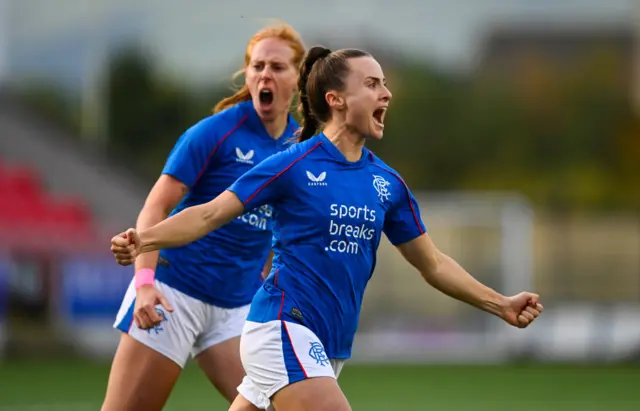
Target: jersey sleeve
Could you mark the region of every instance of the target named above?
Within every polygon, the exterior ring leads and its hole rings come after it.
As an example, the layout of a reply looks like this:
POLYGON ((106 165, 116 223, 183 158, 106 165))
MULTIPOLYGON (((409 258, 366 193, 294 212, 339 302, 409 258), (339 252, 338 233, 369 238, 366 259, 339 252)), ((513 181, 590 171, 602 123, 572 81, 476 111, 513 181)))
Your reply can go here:
POLYGON ((233 192, 242 202, 247 210, 256 208, 266 204, 273 204, 284 197, 287 191, 287 179, 286 171, 295 163, 295 158, 287 151, 277 153, 269 157, 245 173, 230 186, 227 190, 233 192))
POLYGON ((201 121, 190 128, 181 136, 172 150, 164 167, 162 174, 170 175, 181 181, 184 184, 191 188, 197 181, 205 169, 210 158, 219 143, 220 129, 219 131, 220 121, 215 117, 209 117, 201 121))
POLYGON ((394 201, 391 207, 385 216, 385 220, 383 230, 390 242, 395 246, 405 243, 414 239, 425 233, 426 229, 422 221, 418 204, 412 193, 404 181, 398 176, 400 184, 396 184, 396 189, 393 197, 394 201))

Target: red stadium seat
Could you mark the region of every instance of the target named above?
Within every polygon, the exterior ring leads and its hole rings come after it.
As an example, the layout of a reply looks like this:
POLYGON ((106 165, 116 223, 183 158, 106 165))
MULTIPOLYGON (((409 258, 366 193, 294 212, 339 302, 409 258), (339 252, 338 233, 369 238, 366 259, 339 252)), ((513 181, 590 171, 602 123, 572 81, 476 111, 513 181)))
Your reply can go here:
POLYGON ((49 220, 57 225, 73 228, 84 228, 90 224, 91 217, 88 207, 82 200, 74 198, 67 198, 54 202, 50 202, 49 220))
POLYGON ((35 249, 63 250, 67 248, 74 251, 78 246, 94 244, 96 236, 92 222, 92 216, 89 208, 82 199, 68 197, 59 199, 51 198, 41 184, 40 178, 34 170, 25 166, 11 167, 4 167, 0 163, 0 244, 12 244, 19 247, 27 247, 35 249), (67 241, 71 236, 74 241, 67 241))
POLYGON ((41 224, 45 222, 47 218, 47 206, 38 199, 25 198, 14 193, 6 193, 0 201, 0 220, 6 223, 14 226, 19 225, 34 225, 41 224))
POLYGON ((5 170, 2 174, 3 186, 3 190, 10 190, 16 194, 26 198, 33 199, 41 197, 43 192, 39 177, 32 169, 25 167, 15 167, 5 170))

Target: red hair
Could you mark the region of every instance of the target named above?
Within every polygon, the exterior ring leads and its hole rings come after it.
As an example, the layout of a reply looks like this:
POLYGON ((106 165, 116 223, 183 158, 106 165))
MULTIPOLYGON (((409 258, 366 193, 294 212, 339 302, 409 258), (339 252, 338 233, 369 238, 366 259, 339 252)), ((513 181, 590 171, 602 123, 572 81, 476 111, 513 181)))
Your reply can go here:
MULTIPOLYGON (((246 49, 244 61, 244 68, 234 75, 234 79, 241 75, 249 64, 251 60, 251 56, 253 49, 259 41, 269 38, 277 38, 288 43, 294 52, 293 63, 297 69, 305 56, 305 48, 300 36, 289 24, 280 24, 267 27, 254 34, 250 40, 246 49)), ((217 113, 231 107, 239 103, 250 100, 251 96, 246 83, 234 94, 221 100, 214 108, 212 112, 217 113)))

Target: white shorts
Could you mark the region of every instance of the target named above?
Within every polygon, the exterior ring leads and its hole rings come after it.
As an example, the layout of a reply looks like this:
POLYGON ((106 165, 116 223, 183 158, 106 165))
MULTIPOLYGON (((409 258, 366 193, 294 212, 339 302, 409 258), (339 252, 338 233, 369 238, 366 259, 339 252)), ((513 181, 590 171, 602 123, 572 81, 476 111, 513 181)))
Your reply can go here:
POLYGON ((270 399, 273 395, 286 386, 304 379, 318 377, 329 377, 337 379, 346 360, 328 358, 322 344, 314 333, 306 327, 295 323, 277 320, 264 323, 259 323, 248 321, 244 324, 240 345, 240 355, 246 375, 237 391, 257 407, 261 409, 272 409, 270 399))
POLYGON ((133 280, 126 293, 122 304, 115 321, 114 327, 128 334, 135 339, 177 363, 180 367, 184 367, 190 355, 194 357, 206 349, 232 338, 237 337, 241 335, 244 323, 249 311, 249 304, 232 310, 211 305, 195 299, 156 280, 155 285, 164 295, 174 310, 170 313, 165 311, 160 304, 155 309, 163 318, 162 322, 152 329, 146 330, 141 329, 136 325, 133 317, 136 292, 133 280))

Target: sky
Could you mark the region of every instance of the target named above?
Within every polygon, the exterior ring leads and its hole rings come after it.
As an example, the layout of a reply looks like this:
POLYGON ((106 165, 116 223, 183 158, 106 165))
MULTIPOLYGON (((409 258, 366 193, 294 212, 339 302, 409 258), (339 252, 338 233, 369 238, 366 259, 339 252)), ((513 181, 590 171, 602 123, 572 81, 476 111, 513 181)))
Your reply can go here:
POLYGON ((382 47, 400 47, 406 53, 414 53, 448 67, 463 69, 471 67, 483 35, 495 24, 517 24, 522 21, 543 23, 604 25, 629 24, 638 13, 634 13, 634 0, 352 0, 294 0, 235 0, 227 2, 207 0, 183 0, 179 2, 166 0, 0 0, 0 70, 12 78, 31 75, 48 76, 70 84, 81 84, 80 78, 99 69, 106 52, 119 43, 133 40, 142 42, 153 50, 162 69, 193 83, 210 82, 213 78, 226 75, 240 66, 246 43, 253 33, 272 19, 278 18, 287 21, 301 32, 307 43, 330 41, 345 47, 364 38, 382 47))

